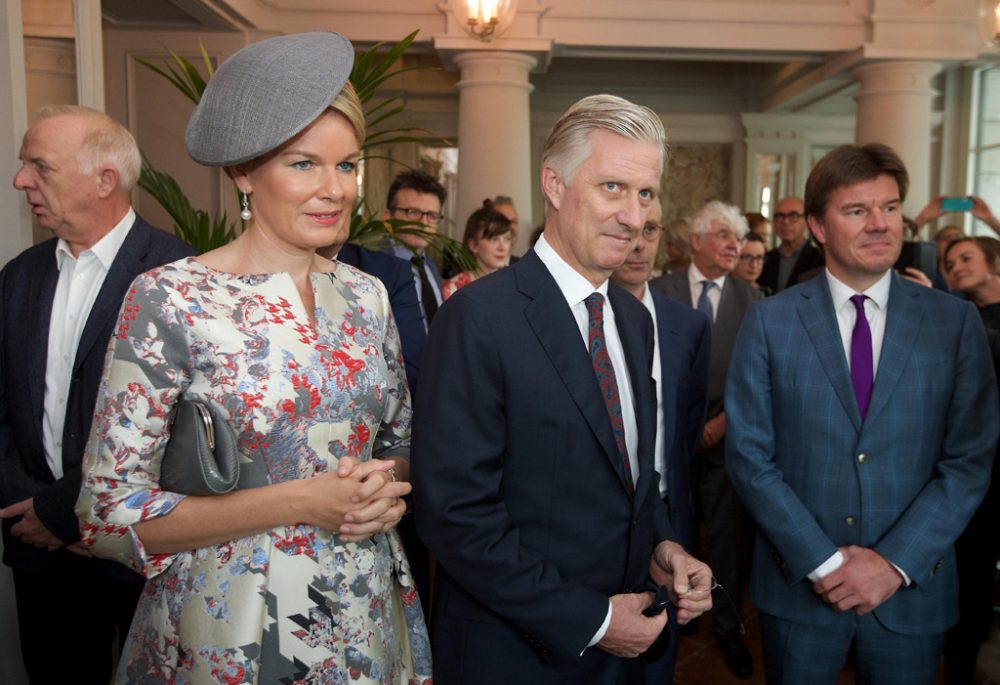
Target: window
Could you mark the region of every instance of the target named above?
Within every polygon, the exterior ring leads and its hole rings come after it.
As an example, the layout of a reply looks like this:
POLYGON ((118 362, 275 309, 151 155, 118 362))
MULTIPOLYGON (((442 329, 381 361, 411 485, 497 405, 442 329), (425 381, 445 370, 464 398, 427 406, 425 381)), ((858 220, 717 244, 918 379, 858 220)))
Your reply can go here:
MULTIPOLYGON (((984 199, 996 215, 1000 212, 1000 66, 991 66, 979 72, 977 87, 978 100, 975 110, 975 123, 973 127, 973 138, 970 150, 972 173, 972 193, 984 199)), ((974 221, 971 228, 974 234, 992 235, 991 231, 979 221, 974 221)))

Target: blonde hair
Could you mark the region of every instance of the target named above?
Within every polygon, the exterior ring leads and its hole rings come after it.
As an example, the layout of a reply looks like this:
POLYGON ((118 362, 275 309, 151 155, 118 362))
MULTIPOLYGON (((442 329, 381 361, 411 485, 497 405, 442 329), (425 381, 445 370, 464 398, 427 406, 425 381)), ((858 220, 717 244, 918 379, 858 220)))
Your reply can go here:
POLYGON ((51 105, 40 108, 37 113, 37 121, 63 116, 74 116, 87 121, 87 127, 77 159, 83 174, 90 174, 101 166, 110 166, 115 168, 118 173, 120 188, 127 193, 133 189, 138 181, 141 170, 142 159, 134 137, 127 129, 105 113, 84 106, 74 105, 51 105))
POLYGON ((660 168, 661 174, 667 154, 665 129, 659 116, 650 109, 613 95, 601 94, 583 98, 570 107, 553 126, 546 140, 542 155, 542 167, 550 167, 556 170, 565 184, 570 185, 579 166, 591 153, 590 133, 599 130, 608 131, 630 140, 652 142, 658 146, 660 153, 660 168))
POLYGON ((363 106, 357 93, 351 82, 347 81, 342 89, 330 104, 330 108, 345 116, 351 124, 357 138, 359 146, 363 146, 366 136, 366 124, 363 106))

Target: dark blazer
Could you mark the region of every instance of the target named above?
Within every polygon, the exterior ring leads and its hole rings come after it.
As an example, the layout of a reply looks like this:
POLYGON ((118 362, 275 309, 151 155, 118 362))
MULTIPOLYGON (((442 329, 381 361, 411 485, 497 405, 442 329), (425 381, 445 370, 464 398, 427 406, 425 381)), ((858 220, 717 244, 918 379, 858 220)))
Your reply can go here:
POLYGON ((463 287, 443 305, 430 329, 422 370, 425 380, 415 411, 412 470, 413 504, 419 534, 438 558, 432 624, 436 684, 490 684, 567 682, 612 683, 640 662, 620 660, 596 648, 584 650, 607 616, 610 596, 649 587, 648 568, 654 544, 672 535, 668 514, 659 498, 653 462, 655 399, 651 381, 652 325, 648 312, 636 298, 612 284, 609 296, 628 365, 638 422, 638 480, 633 492, 626 478, 587 347, 560 289, 534 250, 517 263, 463 287))
MULTIPOLYGON (((816 276, 825 264, 824 253, 808 240, 803 247, 798 259, 792 269, 786 287, 792 286, 816 276)), ((780 250, 776 248, 767 252, 761 274, 758 280, 758 284, 766 288, 772 293, 779 292, 779 276, 780 250)))
POLYGON ((699 444, 706 416, 708 375, 712 335, 709 321, 703 313, 690 307, 674 301, 657 291, 651 290, 654 305, 659 342, 659 361, 661 372, 661 392, 664 417, 663 430, 666 468, 662 475, 667 481, 667 498, 671 522, 680 543, 687 549, 693 549, 694 537, 694 523, 689 479, 691 462, 699 444))
POLYGON ((871 548, 902 569, 913 581, 874 610, 875 617, 889 630, 906 634, 941 633, 957 620, 958 605, 953 545, 986 491, 998 433, 996 381, 982 323, 974 307, 947 294, 892 276, 884 337, 867 417, 860 416, 827 281, 822 276, 752 306, 737 339, 727 390, 727 464, 734 486, 759 525, 750 584, 751 601, 761 610, 786 619, 815 626, 842 625, 856 620, 852 612, 836 613, 813 591, 807 575, 833 554, 838 546, 856 545, 871 548))
POLYGON ((368 249, 346 242, 337 256, 337 260, 355 267, 380 279, 388 291, 392 311, 400 337, 408 384, 412 395, 416 393, 420 362, 426 333, 422 312, 416 292, 416 287, 410 263, 393 255, 368 249))
MULTIPOLYGON (((58 278, 54 238, 26 250, 8 263, 0 273, 0 503, 4 506, 33 496, 34 509, 41 522, 55 535, 67 543, 80 539, 74 507, 80 488, 82 456, 88 439, 106 351, 126 292, 136 276, 151 268, 195 254, 188 244, 138 218, 125 239, 95 301, 77 349, 66 410, 62 452, 64 476, 56 481, 46 461, 42 439, 43 404, 50 314, 58 278)), ((4 563, 15 568, 42 568, 52 554, 21 542, 8 533, 13 521, 3 522, 4 563)))
MULTIPOLYGON (((707 414, 710 419, 723 411, 723 402, 726 378, 735 338, 745 313, 752 302, 763 298, 763 294, 742 281, 731 276, 726 276, 715 321, 712 327, 712 338, 708 387, 708 407, 707 414)), ((650 285, 670 298, 691 308, 692 299, 687 269, 681 271, 663 275, 651 281, 650 285)))

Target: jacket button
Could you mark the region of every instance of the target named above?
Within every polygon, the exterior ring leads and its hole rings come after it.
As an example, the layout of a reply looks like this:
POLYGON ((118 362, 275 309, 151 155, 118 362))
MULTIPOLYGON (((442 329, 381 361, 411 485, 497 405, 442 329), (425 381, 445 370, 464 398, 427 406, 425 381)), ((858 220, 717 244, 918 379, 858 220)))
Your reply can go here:
POLYGON ((857 456, 858 463, 863 464, 867 462, 868 458, 868 456, 864 453, 862 453, 857 456))
POLYGON ((847 516, 844 520, 847 525, 851 526, 855 525, 856 521, 856 518, 852 516, 847 516))

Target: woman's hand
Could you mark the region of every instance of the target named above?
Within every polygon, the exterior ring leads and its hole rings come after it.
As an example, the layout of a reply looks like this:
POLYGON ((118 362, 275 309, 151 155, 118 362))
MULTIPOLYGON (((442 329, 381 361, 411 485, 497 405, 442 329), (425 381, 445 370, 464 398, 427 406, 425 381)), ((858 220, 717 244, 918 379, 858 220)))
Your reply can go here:
POLYGON ((345 540, 355 542, 388 530, 397 523, 405 510, 405 505, 400 499, 412 490, 409 483, 394 479, 395 461, 371 460, 362 463, 352 458, 341 458, 335 472, 322 474, 302 482, 304 491, 300 500, 302 521, 340 534, 345 540))

